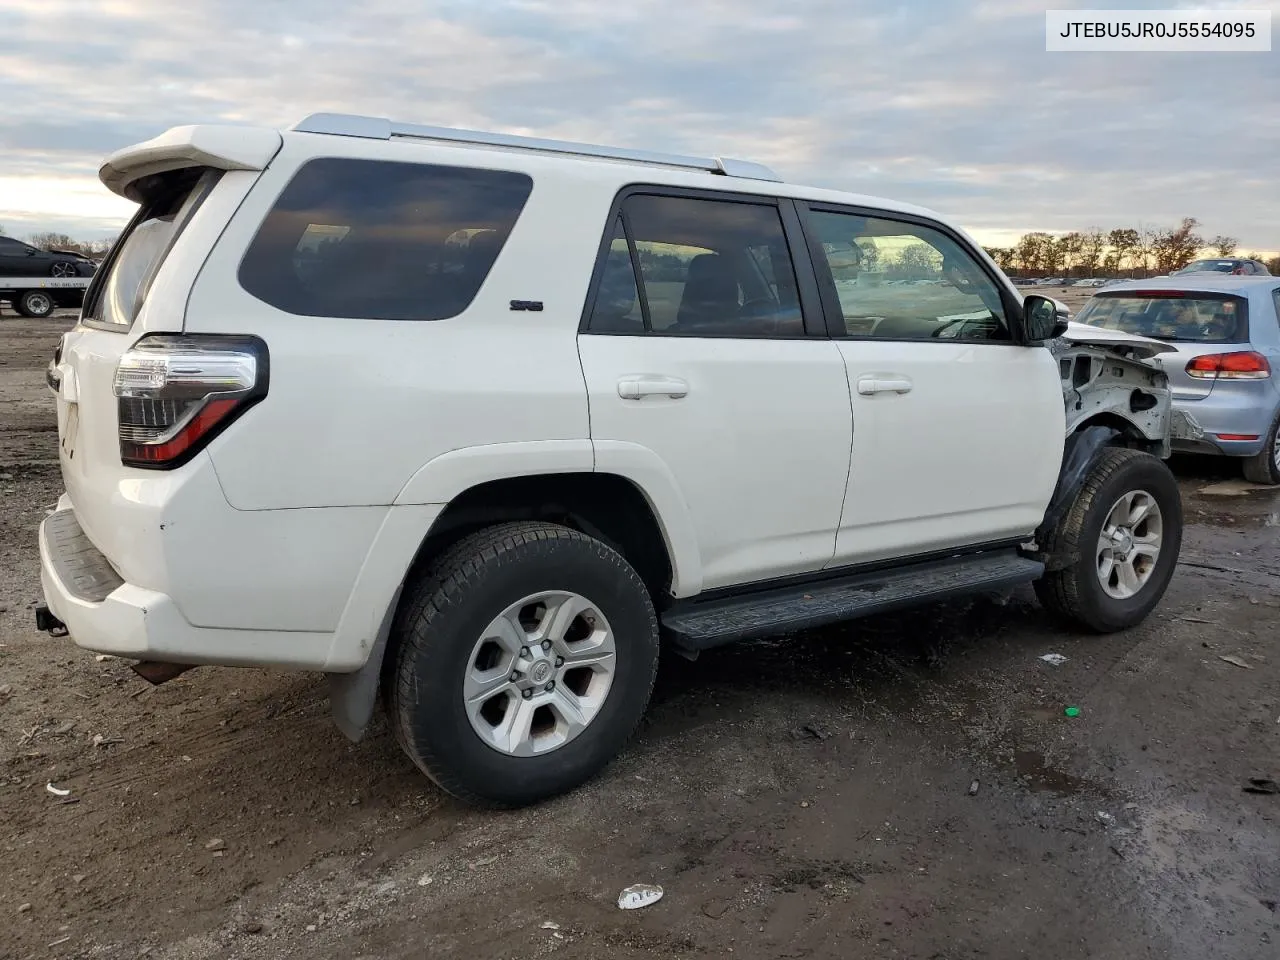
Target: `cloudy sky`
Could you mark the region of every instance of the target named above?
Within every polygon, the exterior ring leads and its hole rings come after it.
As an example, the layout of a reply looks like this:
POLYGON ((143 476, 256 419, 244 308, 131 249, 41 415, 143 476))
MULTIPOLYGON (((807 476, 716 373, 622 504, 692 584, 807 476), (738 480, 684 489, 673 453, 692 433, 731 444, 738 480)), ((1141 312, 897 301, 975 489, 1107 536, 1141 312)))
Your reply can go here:
POLYGON ((160 0, 0 0, 0 223, 13 236, 53 229, 91 240, 114 234, 131 210, 97 183, 96 168, 104 154, 183 122, 246 122, 286 126, 314 111, 342 111, 685 152, 739 156, 769 163, 788 179, 908 200, 954 215, 985 243, 1004 243, 1023 231, 1172 223, 1182 216, 1197 216, 1205 234, 1230 233, 1247 249, 1280 250, 1280 41, 1271 54, 1045 53, 1046 7, 1268 8, 1280 24, 1280 1, 1075 3, 1070 0, 896 0, 160 0))

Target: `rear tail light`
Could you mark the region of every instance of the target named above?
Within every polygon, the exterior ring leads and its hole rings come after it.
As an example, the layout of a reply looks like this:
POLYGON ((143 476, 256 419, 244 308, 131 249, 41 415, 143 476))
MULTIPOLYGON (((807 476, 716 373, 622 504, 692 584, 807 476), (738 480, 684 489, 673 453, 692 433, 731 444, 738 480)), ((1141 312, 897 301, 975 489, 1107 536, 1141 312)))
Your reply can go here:
POLYGON ((262 339, 250 336, 212 336, 155 335, 142 338, 120 358, 114 378, 114 393, 117 399, 121 458, 125 465, 153 469, 172 469, 188 461, 242 413, 266 395, 268 382, 268 351, 262 339))
POLYGON ((1218 354, 1207 354, 1193 358, 1186 366, 1186 371, 1190 376, 1203 379, 1267 379, 1271 374, 1270 365, 1266 357, 1259 353, 1251 351, 1242 351, 1218 354))

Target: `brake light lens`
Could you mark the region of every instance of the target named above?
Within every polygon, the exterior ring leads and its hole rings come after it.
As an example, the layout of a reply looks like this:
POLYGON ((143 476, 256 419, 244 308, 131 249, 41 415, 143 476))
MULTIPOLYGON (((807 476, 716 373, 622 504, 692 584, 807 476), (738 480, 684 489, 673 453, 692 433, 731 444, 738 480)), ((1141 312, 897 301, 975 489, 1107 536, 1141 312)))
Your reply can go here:
POLYGON ((253 336, 181 335, 153 335, 142 338, 119 359, 113 385, 117 401, 121 458, 125 465, 153 469, 172 469, 190 460, 232 422, 266 395, 268 382, 268 354, 265 342, 253 336))
POLYGON ((1242 351, 1218 354, 1206 354, 1193 358, 1186 366, 1186 371, 1190 376, 1202 379, 1265 379, 1271 376, 1270 365, 1266 357, 1254 351, 1242 351))

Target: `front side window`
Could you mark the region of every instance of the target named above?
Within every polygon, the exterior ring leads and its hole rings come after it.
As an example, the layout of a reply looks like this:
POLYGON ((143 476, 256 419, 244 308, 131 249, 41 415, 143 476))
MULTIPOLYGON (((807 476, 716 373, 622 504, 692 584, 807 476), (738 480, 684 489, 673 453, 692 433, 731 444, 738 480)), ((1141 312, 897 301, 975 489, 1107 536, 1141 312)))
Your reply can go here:
POLYGON ((439 320, 459 315, 472 303, 532 192, 532 179, 523 173, 411 163, 322 157, 305 163, 285 188, 251 242, 239 269, 239 281, 250 294, 285 312, 306 316, 366 319, 439 320))
POLYGON ((951 340, 1008 341, 1010 336, 999 288, 960 244, 942 231, 914 223, 845 212, 809 211, 808 218, 820 274, 824 266, 848 336, 896 340, 951 340))
POLYGON ((778 209, 772 204, 644 194, 634 194, 624 199, 603 266, 588 331, 710 337, 787 337, 804 335, 795 271, 778 209))

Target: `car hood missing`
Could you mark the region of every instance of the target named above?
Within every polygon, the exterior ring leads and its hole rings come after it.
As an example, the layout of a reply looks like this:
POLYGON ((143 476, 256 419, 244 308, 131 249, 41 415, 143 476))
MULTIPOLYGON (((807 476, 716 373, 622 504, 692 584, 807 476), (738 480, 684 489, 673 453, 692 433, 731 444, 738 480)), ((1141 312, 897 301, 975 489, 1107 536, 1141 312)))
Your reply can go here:
POLYGON ((1168 343, 1147 337, 1070 321, 1062 339, 1077 344, 1085 344, 1116 349, 1135 359, 1151 359, 1162 353, 1175 352, 1177 348, 1168 343))

